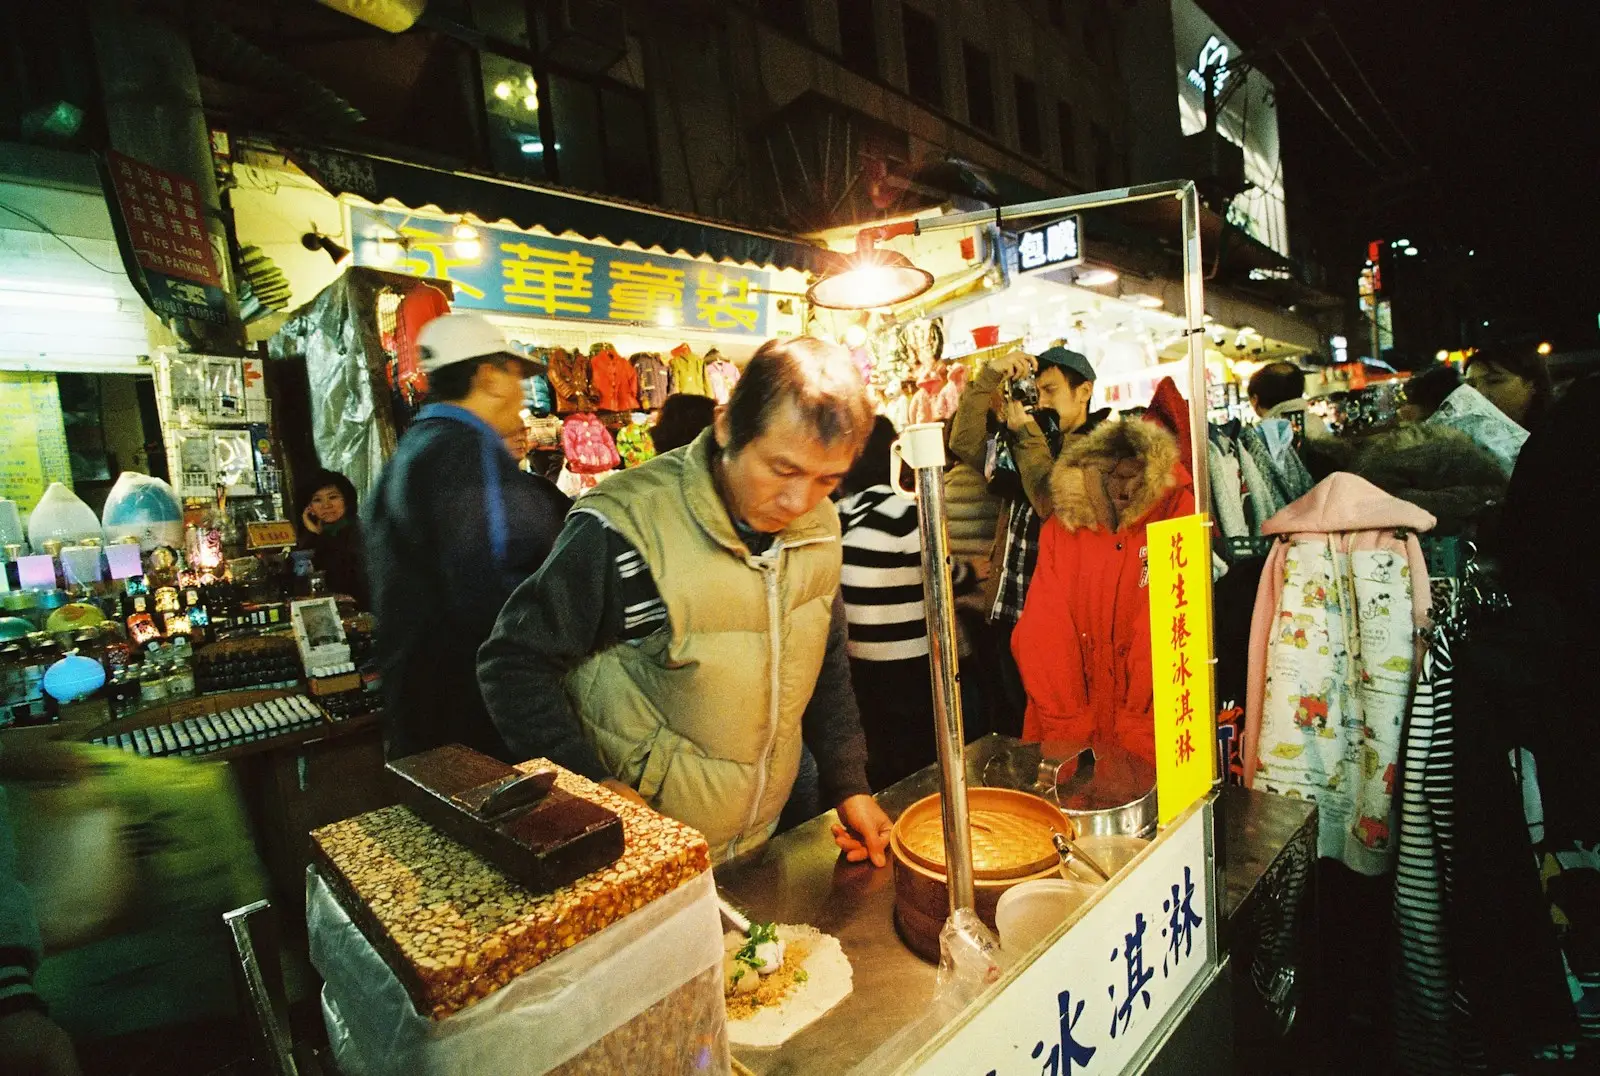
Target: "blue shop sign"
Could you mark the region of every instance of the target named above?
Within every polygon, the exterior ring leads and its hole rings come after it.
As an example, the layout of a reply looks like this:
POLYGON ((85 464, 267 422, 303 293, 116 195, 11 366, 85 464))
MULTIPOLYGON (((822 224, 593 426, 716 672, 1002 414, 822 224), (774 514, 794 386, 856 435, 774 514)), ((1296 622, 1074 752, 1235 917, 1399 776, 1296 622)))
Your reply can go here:
POLYGON ((403 212, 352 207, 350 214, 356 264, 451 281, 455 290, 454 308, 623 325, 675 327, 763 337, 767 336, 767 294, 770 287, 767 272, 478 225, 477 250, 456 241, 453 221, 419 217, 403 212), (380 241, 400 247, 387 258, 380 254, 380 241))

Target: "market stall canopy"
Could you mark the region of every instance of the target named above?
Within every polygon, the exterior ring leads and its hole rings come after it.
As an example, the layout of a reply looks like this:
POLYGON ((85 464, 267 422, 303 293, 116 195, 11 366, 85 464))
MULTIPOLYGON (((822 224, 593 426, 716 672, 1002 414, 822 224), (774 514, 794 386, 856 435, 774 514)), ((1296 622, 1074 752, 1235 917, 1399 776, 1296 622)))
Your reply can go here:
POLYGON ((283 145, 284 153, 331 193, 356 195, 378 205, 390 199, 412 208, 435 206, 444 213, 469 213, 483 221, 509 220, 526 229, 540 227, 557 236, 569 233, 610 242, 741 263, 825 274, 839 265, 837 254, 791 237, 745 229, 729 224, 561 189, 407 163, 375 155, 283 145))

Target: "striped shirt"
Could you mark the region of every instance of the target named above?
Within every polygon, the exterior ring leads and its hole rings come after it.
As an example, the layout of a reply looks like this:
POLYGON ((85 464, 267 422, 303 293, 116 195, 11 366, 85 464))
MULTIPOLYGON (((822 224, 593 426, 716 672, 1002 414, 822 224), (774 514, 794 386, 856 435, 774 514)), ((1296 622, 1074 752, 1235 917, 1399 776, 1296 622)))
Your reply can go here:
POLYGON ((838 502, 843 534, 843 562, 841 584, 848 625, 848 653, 853 660, 890 661, 924 658, 929 652, 925 613, 917 505, 893 492, 888 485, 877 485, 838 502))

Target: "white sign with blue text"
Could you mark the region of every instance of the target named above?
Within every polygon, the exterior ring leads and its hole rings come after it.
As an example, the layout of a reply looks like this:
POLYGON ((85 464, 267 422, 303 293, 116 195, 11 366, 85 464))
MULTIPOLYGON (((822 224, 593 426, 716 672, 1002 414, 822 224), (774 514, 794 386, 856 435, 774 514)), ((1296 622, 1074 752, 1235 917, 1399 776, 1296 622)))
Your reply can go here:
POLYGON ((1113 1076, 1128 1070, 1185 1010, 1216 964, 1217 946, 1206 838, 1211 816, 1209 804, 1201 803, 1049 948, 1041 953, 926 1058, 908 1069, 922 1076, 1113 1076))

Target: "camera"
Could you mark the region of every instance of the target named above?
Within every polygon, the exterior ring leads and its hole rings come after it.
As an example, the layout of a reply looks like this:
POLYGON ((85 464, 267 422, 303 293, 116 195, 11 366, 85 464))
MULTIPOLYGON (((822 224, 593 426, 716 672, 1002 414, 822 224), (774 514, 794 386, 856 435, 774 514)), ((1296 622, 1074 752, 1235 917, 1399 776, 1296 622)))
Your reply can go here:
POLYGON ((1014 378, 1008 382, 1006 392, 1009 399, 1022 403, 1025 407, 1032 408, 1037 406, 1039 401, 1039 391, 1035 379, 1031 377, 1014 378))

